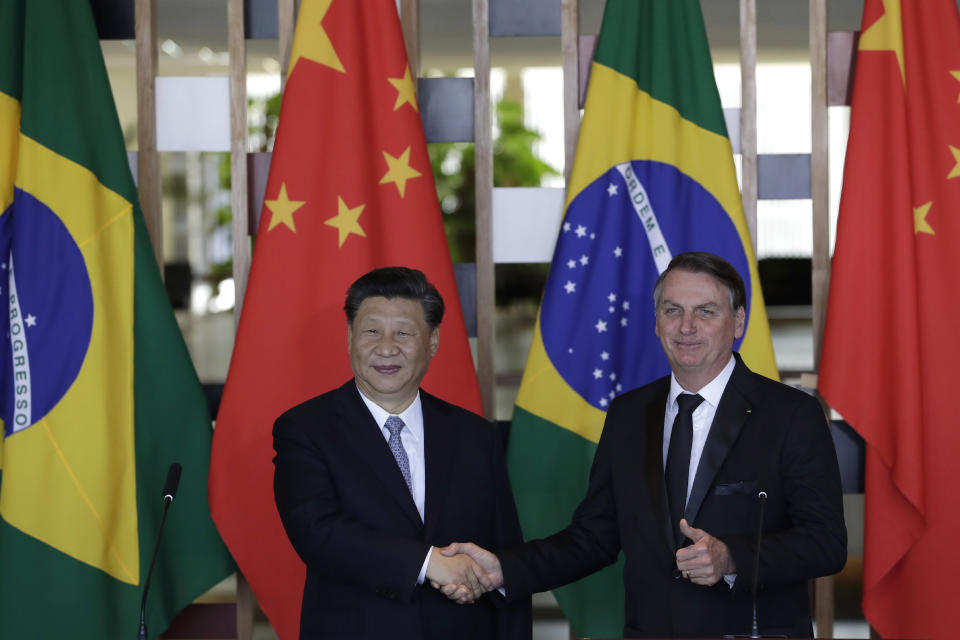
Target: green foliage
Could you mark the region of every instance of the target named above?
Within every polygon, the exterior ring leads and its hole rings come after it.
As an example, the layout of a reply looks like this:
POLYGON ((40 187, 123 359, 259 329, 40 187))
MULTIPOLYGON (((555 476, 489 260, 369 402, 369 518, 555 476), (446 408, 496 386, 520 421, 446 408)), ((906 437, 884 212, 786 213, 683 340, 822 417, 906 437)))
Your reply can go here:
POLYGON ((544 177, 558 175, 558 171, 533 154, 533 144, 542 138, 541 133, 525 128, 523 121, 523 106, 515 101, 501 100, 497 105, 497 120, 499 127, 499 134, 494 143, 494 187, 540 186, 544 177))
MULTIPOLYGON (((251 124, 248 128, 248 137, 255 147, 256 151, 265 152, 272 149, 281 106, 282 94, 278 93, 266 99, 248 99, 248 111, 261 111, 265 119, 257 124, 251 124)), ((219 183, 221 188, 225 190, 231 190, 231 174, 230 153, 224 153, 219 166, 219 183)), ((230 205, 226 205, 217 210, 217 225, 230 225, 232 221, 232 210, 230 205)))
MULTIPOLYGON (((232 258, 225 261, 212 265, 209 277, 211 281, 218 285, 221 280, 232 277, 233 275, 233 260, 232 258)), ((216 295, 217 291, 213 293, 216 295)))
MULTIPOLYGON (((475 162, 474 145, 469 143, 434 143, 429 146, 429 153, 452 259, 455 262, 471 262, 476 260, 475 201, 475 162)), ((525 127, 523 121, 523 106, 512 100, 501 100, 495 108, 499 134, 493 143, 493 179, 495 187, 540 186, 544 177, 559 174, 556 170, 533 153, 533 144, 541 138, 540 134, 525 127)))
POLYGON ((275 134, 279 119, 282 97, 280 92, 268 98, 248 101, 249 110, 262 112, 265 120, 259 124, 251 124, 248 129, 250 141, 254 144, 256 151, 265 152, 272 149, 275 134))
MULTIPOLYGON (((259 118, 251 118, 257 120, 258 124, 251 124, 248 128, 248 138, 257 151, 264 152, 272 149, 280 112, 282 97, 280 92, 266 99, 248 99, 248 107, 249 111, 261 111, 264 115, 263 121, 259 123, 259 118)), ((223 153, 218 167, 220 188, 229 191, 231 187, 231 174, 230 153, 223 153)), ((214 282, 232 276, 232 259, 211 265, 211 278, 214 282)), ((216 210, 216 223, 218 227, 231 226, 233 214, 231 204, 225 204, 216 210)))

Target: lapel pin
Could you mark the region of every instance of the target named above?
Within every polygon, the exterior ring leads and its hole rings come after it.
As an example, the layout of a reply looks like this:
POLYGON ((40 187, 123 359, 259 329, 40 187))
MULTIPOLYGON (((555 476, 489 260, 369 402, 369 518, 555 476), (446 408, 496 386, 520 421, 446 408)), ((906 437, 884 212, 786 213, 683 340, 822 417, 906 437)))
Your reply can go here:
POLYGON ((746 410, 746 414, 747 412, 748 414, 752 413, 752 409, 751 408, 747 408, 746 410))

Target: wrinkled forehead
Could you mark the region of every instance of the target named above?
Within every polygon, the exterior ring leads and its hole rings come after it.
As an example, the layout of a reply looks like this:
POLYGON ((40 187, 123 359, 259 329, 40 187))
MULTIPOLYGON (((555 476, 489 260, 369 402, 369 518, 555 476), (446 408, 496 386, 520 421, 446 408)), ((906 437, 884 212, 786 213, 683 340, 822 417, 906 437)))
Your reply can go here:
POLYGON ((718 306, 724 303, 734 314, 740 310, 734 307, 735 294, 732 288, 725 282, 709 272, 693 271, 682 269, 675 269, 665 275, 658 289, 655 290, 655 305, 659 306, 668 303, 692 307, 700 307, 710 304, 718 306))

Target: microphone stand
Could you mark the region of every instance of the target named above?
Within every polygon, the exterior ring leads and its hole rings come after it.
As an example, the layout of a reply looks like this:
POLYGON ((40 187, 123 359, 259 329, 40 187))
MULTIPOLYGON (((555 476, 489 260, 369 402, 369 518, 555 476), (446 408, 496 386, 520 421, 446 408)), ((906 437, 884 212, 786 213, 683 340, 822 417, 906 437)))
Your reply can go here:
MULTIPOLYGON (((749 638, 753 639, 764 638, 759 632, 757 612, 757 595, 759 579, 760 551, 762 539, 764 517, 765 503, 768 496, 765 491, 760 491, 757 495, 759 503, 756 544, 752 577, 751 593, 752 615, 752 626, 750 635, 724 635, 723 638, 749 638)), ((785 637, 783 636, 765 636, 768 637, 785 637)))
POLYGON ((175 497, 182 468, 179 463, 173 463, 169 468, 164 490, 162 514, 149 568, 145 582, 139 614, 139 627, 137 640, 148 640, 145 618, 146 603, 152 575, 167 514, 170 505, 175 497))
POLYGON ((758 492, 759 506, 759 511, 757 533, 757 539, 754 560, 751 595, 752 601, 752 626, 750 638, 761 638, 759 632, 757 614, 757 594, 759 578, 760 550, 760 545, 762 538, 765 504, 767 497, 767 493, 763 491, 758 492))

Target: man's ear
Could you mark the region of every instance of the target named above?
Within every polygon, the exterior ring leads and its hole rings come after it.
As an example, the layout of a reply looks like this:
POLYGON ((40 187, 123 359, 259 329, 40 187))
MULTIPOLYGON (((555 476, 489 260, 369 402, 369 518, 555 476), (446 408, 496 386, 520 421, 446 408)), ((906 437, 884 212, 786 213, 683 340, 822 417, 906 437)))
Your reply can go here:
POLYGON ((745 310, 742 306, 737 309, 736 315, 735 338, 738 339, 742 337, 744 333, 745 327, 745 310))
POLYGON ((430 342, 430 353, 431 357, 435 356, 438 350, 439 346, 440 332, 439 327, 437 327, 433 329, 432 328, 429 340, 430 342))

